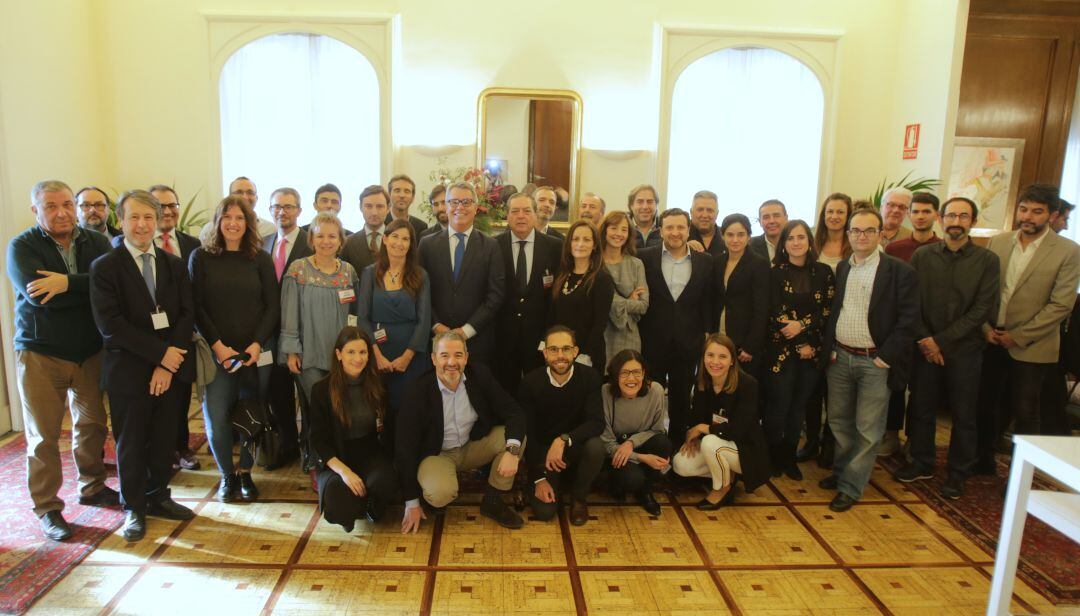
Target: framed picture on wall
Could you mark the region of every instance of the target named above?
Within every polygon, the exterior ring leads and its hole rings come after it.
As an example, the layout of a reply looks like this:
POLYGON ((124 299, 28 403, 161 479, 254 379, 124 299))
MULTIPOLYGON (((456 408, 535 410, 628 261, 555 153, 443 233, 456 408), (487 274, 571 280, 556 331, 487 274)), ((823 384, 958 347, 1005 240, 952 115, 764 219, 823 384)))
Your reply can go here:
POLYGON ((1019 187, 1019 177, 1025 141, 1021 139, 1005 138, 955 137, 952 159, 948 182, 947 197, 967 197, 979 206, 978 220, 971 234, 975 236, 990 236, 1012 229, 1015 201, 1019 187))

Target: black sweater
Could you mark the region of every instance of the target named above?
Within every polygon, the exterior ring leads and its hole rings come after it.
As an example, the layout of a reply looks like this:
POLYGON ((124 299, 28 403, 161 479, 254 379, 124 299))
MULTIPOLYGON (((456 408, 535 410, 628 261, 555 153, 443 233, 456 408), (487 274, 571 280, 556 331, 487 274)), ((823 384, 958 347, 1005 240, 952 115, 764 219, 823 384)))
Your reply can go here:
POLYGON ((710 433, 736 444, 738 451, 741 470, 746 491, 752 491, 767 481, 769 470, 768 451, 758 415, 758 382, 746 372, 740 371, 738 385, 734 393, 715 393, 711 386, 702 391, 695 386, 693 394, 690 425, 705 424, 710 425, 710 433))
POLYGON ((549 325, 563 325, 573 330, 581 353, 589 356, 593 367, 600 371, 604 370, 606 365, 606 350, 604 334, 606 328, 615 290, 614 281, 605 268, 601 266, 590 288, 585 281, 575 288, 575 284, 581 279, 580 275, 571 273, 567 280, 567 289, 575 289, 568 294, 564 294, 561 287, 554 290, 555 295, 550 310, 549 325))
POLYGON ((190 266, 198 331, 210 346, 219 340, 240 353, 254 341, 263 345, 279 329, 280 313, 280 297, 272 259, 269 254, 261 251, 251 260, 238 251, 224 251, 216 256, 201 248, 192 253, 190 266))
POLYGON ((554 439, 561 434, 569 434, 573 447, 582 447, 589 438, 600 435, 604 428, 604 422, 600 392, 601 380, 597 372, 584 364, 574 364, 572 378, 562 387, 556 387, 551 384, 546 367, 537 368, 523 377, 518 393, 518 401, 525 413, 527 423, 528 447, 524 450, 530 481, 536 481, 546 476, 545 464, 547 452, 554 439))

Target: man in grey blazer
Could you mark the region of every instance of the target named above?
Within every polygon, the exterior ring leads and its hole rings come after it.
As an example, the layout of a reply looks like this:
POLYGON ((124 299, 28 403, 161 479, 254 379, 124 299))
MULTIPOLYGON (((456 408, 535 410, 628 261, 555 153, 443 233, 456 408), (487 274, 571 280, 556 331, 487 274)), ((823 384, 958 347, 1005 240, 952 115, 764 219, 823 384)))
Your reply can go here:
POLYGON ((496 240, 476 230, 473 225, 477 210, 476 193, 469 183, 459 182, 448 187, 446 194, 448 228, 436 234, 425 236, 419 247, 421 264, 428 273, 431 289, 433 332, 438 334, 451 330, 458 330, 468 339, 471 360, 490 363, 494 350, 495 341, 493 320, 503 300, 505 288, 503 263, 496 240))
POLYGON ((362 274, 364 268, 373 263, 382 243, 389 209, 390 195, 381 185, 370 185, 363 190, 360 196, 360 206, 365 222, 364 227, 358 232, 351 234, 341 250, 341 257, 352 265, 358 276, 362 274))
POLYGON ((1072 310, 1080 280, 1080 248, 1072 241, 1057 235, 1049 226, 1050 217, 1061 207, 1057 187, 1043 184, 1034 184, 1024 189, 1018 199, 1016 217, 1019 227, 1018 231, 999 234, 990 240, 988 248, 999 257, 1001 267, 999 307, 981 329, 989 344, 984 354, 978 406, 979 454, 978 474, 996 474, 993 455, 995 443, 1010 421, 1015 418, 1014 434, 1041 434, 1041 395, 1044 381, 1051 376, 1059 358, 1060 326, 1072 310))

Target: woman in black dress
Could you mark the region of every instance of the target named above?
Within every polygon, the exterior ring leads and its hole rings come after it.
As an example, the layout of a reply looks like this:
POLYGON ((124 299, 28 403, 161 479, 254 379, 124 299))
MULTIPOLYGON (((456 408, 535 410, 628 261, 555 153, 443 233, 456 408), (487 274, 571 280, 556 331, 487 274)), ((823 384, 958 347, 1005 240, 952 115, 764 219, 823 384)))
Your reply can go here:
POLYGON ((597 229, 589 221, 579 220, 570 227, 563 245, 560 272, 552 287, 553 298, 548 319, 550 325, 563 325, 573 330, 582 352, 576 360, 602 370, 606 363, 605 331, 615 290, 614 281, 604 266, 597 229))
POLYGON ((365 516, 373 522, 379 518, 388 503, 397 498, 397 482, 391 458, 380 440, 387 404, 387 398, 372 355, 373 344, 369 335, 358 327, 347 326, 340 332, 335 343, 329 376, 313 385, 310 404, 310 445, 317 464, 317 482, 320 506, 326 521, 341 525, 346 532, 352 532, 356 519, 365 516))
POLYGON ((750 237, 750 221, 744 214, 733 214, 724 218, 720 227, 727 251, 715 260, 714 269, 718 319, 717 331, 730 337, 738 350, 737 358, 742 369, 760 380, 764 360, 767 325, 769 269, 771 265, 764 259, 747 249, 750 237))

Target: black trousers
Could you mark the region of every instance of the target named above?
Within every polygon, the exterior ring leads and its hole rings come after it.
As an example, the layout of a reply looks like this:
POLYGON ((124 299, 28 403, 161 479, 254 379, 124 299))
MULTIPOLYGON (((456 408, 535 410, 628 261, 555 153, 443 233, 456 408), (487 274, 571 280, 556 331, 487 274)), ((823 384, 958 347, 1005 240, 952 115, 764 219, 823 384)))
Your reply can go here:
POLYGON ((908 411, 907 433, 910 445, 910 453, 916 464, 927 470, 934 470, 936 459, 935 433, 936 429, 936 413, 939 408, 947 408, 951 412, 952 424, 947 465, 949 475, 967 479, 972 473, 977 461, 978 432, 976 415, 982 358, 981 350, 966 353, 945 355, 945 366, 929 363, 920 352, 913 359, 910 387, 911 393, 908 411))
POLYGON ((182 399, 177 416, 176 441, 176 452, 183 452, 190 449, 189 414, 192 388, 192 384, 188 383, 178 383, 174 381, 170 389, 174 387, 178 389, 177 393, 182 399))
MULTIPOLYGON (((499 347, 496 353, 496 362, 491 367, 500 385, 511 395, 516 395, 523 375, 535 369, 544 365, 543 354, 537 349, 540 338, 533 340, 524 340, 511 336, 507 339, 499 338, 499 347)), ((602 374, 604 367, 597 367, 602 374)))
MULTIPOLYGON (((612 490, 624 493, 636 493, 642 491, 651 491, 653 485, 661 476, 661 472, 644 464, 629 461, 620 468, 614 468, 599 438, 593 438, 587 444, 583 464, 591 473, 594 468, 597 476, 604 468, 608 470, 612 490)), ((673 447, 667 434, 657 434, 635 449, 636 453, 651 454, 670 459, 673 447)))
POLYGON ((978 456, 980 465, 993 465, 994 445, 1011 422, 1015 422, 1013 433, 1018 434, 1042 434, 1042 396, 1046 381, 1053 376, 1056 365, 1025 362, 1013 359, 1006 348, 990 344, 984 351, 978 398, 978 456))
POLYGON ((892 390, 890 395, 886 425, 886 431, 899 431, 904 428, 907 413, 906 388, 899 390, 892 390))
POLYGON ((833 437, 827 421, 823 421, 823 415, 828 407, 825 403, 827 398, 827 380, 823 371, 806 405, 805 423, 806 443, 812 445, 829 443, 833 441, 833 437))
POLYGON ((362 439, 346 440, 338 458, 360 477, 366 487, 366 497, 359 497, 354 494, 337 473, 327 468, 319 471, 316 478, 319 489, 319 498, 325 521, 335 524, 349 525, 365 515, 370 500, 373 506, 380 507, 399 500, 398 482, 391 458, 381 445, 378 438, 373 435, 362 439))
POLYGON ((651 378, 667 387, 669 421, 668 434, 684 435, 688 427, 690 400, 697 365, 700 360, 700 352, 684 352, 672 351, 665 357, 649 359, 648 374, 651 378))
POLYGON ((1053 365, 1044 383, 1041 400, 1041 416, 1042 434, 1071 436, 1071 429, 1065 408, 1068 400, 1068 390, 1064 367, 1060 362, 1053 365))
POLYGON ((555 502, 547 503, 538 500, 535 495, 535 483, 530 493, 528 501, 536 519, 543 521, 551 520, 557 513, 559 498, 569 483, 571 496, 576 500, 584 502, 595 479, 602 467, 604 456, 603 446, 599 438, 595 437, 583 443, 574 443, 564 449, 563 459, 567 464, 567 468, 560 472, 547 471, 547 478, 555 494, 555 502), (593 454, 588 463, 585 462, 586 452, 590 446, 594 448, 599 446, 600 455, 593 454), (590 445, 595 441, 598 445, 590 445))
POLYGON ((151 396, 148 392, 132 393, 108 391, 110 413, 116 447, 121 504, 124 510, 145 513, 148 503, 155 503, 169 498, 168 483, 171 477, 176 443, 176 416, 189 399, 183 396, 190 393, 190 387, 177 387, 178 383, 174 382, 161 396, 151 396))
POLYGON ((281 438, 281 451, 286 452, 291 452, 297 449, 299 442, 299 436, 296 423, 297 410, 296 387, 294 377, 287 366, 275 364, 271 367, 271 373, 268 391, 268 406, 271 413, 271 420, 276 430, 278 430, 281 438))

